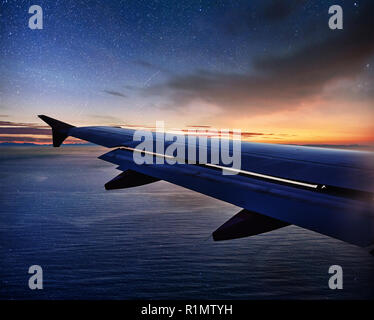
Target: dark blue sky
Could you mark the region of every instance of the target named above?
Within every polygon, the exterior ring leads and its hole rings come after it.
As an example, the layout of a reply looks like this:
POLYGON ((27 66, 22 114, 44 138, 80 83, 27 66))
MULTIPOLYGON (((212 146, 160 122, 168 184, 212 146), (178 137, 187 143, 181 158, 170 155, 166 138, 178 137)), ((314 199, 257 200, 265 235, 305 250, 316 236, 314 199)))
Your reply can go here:
MULTIPOLYGON (((324 103, 318 110, 325 110, 327 116, 338 112, 333 106, 338 105, 339 99, 353 101, 364 117, 368 117, 368 104, 372 103, 373 43, 372 1, 323 1, 309 0, 259 1, 160 0, 94 1, 65 0, 47 1, 1 0, 0 113, 15 122, 36 122, 35 114, 44 113, 80 124, 112 124, 135 123, 150 124, 162 118, 177 127, 193 123, 266 130, 290 128, 278 114, 287 110, 293 122, 301 115, 292 113, 305 104, 310 105, 322 96, 324 103), (344 11, 344 30, 331 31, 328 27, 328 7, 333 4, 341 4, 344 11), (28 8, 34 4, 40 5, 44 12, 44 30, 29 30, 28 25, 28 8), (326 100, 334 102, 326 108, 326 100)), ((342 113, 351 112, 352 106, 343 105, 342 113)))

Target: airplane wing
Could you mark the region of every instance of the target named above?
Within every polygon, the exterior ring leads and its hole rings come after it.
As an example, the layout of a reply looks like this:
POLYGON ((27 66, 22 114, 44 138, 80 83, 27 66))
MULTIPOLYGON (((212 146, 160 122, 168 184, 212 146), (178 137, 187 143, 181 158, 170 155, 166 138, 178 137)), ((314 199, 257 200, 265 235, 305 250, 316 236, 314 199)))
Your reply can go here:
MULTIPOLYGON (((114 127, 76 127, 40 114, 40 118, 52 127, 53 145, 58 148, 67 137, 71 136, 110 148, 109 152, 98 157, 103 160, 115 164, 122 173, 104 185, 107 190, 139 186, 161 180, 166 181, 241 207, 241 211, 212 233, 214 240, 226 240, 250 236, 266 232, 292 224, 363 247, 374 244, 374 152, 353 151, 285 145, 279 145, 241 142, 241 168, 233 175, 223 175, 221 170, 229 170, 223 164, 214 165, 209 162, 193 164, 184 163, 170 164, 159 164, 155 163, 139 165, 134 162, 133 153, 140 152, 136 148, 140 141, 133 141, 134 130, 114 127)), ((155 152, 151 156, 156 157, 164 156, 155 152)), ((212 142, 208 138, 207 150, 212 142)))

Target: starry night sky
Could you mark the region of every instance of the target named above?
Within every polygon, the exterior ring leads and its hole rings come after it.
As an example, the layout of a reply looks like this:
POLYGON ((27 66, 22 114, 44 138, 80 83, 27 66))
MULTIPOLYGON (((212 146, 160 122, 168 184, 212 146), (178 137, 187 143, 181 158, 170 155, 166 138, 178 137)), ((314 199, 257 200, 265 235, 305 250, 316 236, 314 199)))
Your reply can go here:
POLYGON ((261 1, 221 0, 128 0, 122 1, 64 0, 48 1, 0 0, 0 141, 47 142, 46 131, 37 118, 36 114, 46 114, 77 125, 154 125, 156 120, 164 120, 169 128, 206 125, 222 128, 241 128, 252 141, 292 143, 370 144, 374 142, 374 1, 306 0, 261 1), (344 30, 330 30, 328 26, 328 7, 334 4, 340 4, 344 11, 344 30), (44 15, 43 30, 29 30, 28 25, 28 8, 33 4, 41 5, 44 15))

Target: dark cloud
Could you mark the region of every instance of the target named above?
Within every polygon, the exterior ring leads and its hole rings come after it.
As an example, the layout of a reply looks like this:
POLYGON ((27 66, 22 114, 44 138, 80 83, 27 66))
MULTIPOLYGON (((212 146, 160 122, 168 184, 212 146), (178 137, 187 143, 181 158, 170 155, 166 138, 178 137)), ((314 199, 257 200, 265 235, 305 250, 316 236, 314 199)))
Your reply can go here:
MULTIPOLYGON (((0 143, 25 143, 46 144, 52 144, 52 141, 50 137, 43 138, 26 136, 26 137, 5 136, 0 136, 0 143)), ((84 144, 88 143, 81 140, 73 138, 67 138, 64 143, 84 144)))
POLYGON ((165 68, 143 60, 138 60, 134 61, 134 64, 138 65, 146 69, 148 69, 154 71, 158 71, 169 74, 171 71, 165 68))
MULTIPOLYGON (((15 135, 51 135, 51 130, 49 126, 34 124, 36 123, 24 123, 20 122, 4 121, 0 121, 0 134, 15 135)), ((15 139, 20 139, 18 138, 12 138, 15 139)))
POLYGON ((248 137, 258 136, 269 135, 274 135, 272 134, 259 133, 253 132, 243 132, 242 131, 241 136, 245 138, 248 137))
POLYGON ((305 0, 273 0, 268 3, 262 11, 262 13, 261 17, 262 17, 269 21, 275 21, 282 20, 286 18, 291 15, 291 13, 295 11, 295 10, 306 2, 305 0))
MULTIPOLYGON (((9 143, 33 143, 40 144, 51 143, 51 139, 52 131, 49 126, 41 125, 33 123, 29 123, 6 121, 0 121, 0 143, 8 142, 9 143), (46 136, 44 137, 36 137, 32 135, 46 136)), ((73 143, 81 141, 74 138, 68 138, 66 143, 73 143)))
POLYGON ((31 124, 23 123, 17 123, 9 121, 0 121, 0 127, 5 126, 27 126, 31 124))
POLYGON ((157 67, 150 63, 146 61, 142 60, 136 60, 135 62, 134 60, 134 64, 141 66, 145 68, 154 70, 158 70, 157 67))
POLYGON ((34 124, 36 123, 24 123, 8 121, 0 121, 0 127, 24 127, 41 128, 48 128, 49 126, 34 124))
POLYGON ((5 136, 0 136, 0 142, 17 143, 27 142, 38 143, 51 143, 51 138, 41 138, 27 137, 23 137, 5 136))
POLYGON ((124 88, 130 90, 137 90, 140 88, 138 87, 129 85, 125 85, 124 88))
POLYGON ((0 134, 25 134, 44 135, 49 135, 51 134, 51 130, 46 128, 42 128, 24 127, 0 127, 0 134))
POLYGON ((127 98, 127 95, 123 94, 123 93, 111 90, 104 90, 102 91, 110 95, 119 97, 123 98, 127 98))
POLYGON ((274 54, 270 56, 259 56, 253 60, 254 71, 241 74, 210 72, 201 70, 189 75, 178 75, 170 77, 166 83, 145 88, 144 93, 151 95, 168 95, 175 107, 182 107, 187 103, 199 99, 231 111, 251 111, 257 113, 264 113, 283 108, 291 108, 307 98, 311 98, 321 93, 325 86, 333 80, 356 77, 362 71, 366 62, 374 55, 374 21, 372 14, 374 7, 374 1, 370 1, 360 8, 359 13, 350 18, 345 19, 344 30, 329 30, 326 22, 326 32, 329 36, 316 42, 303 45, 288 54, 274 54))
POLYGON ((211 128, 211 126, 207 125, 187 125, 188 128, 211 128))
POLYGON ((250 31, 255 27, 259 30, 262 26, 284 20, 299 9, 307 0, 272 0, 270 1, 265 1, 259 4, 257 3, 246 2, 227 10, 225 14, 222 18, 222 22, 219 24, 223 29, 223 31, 231 35, 235 35, 250 31))

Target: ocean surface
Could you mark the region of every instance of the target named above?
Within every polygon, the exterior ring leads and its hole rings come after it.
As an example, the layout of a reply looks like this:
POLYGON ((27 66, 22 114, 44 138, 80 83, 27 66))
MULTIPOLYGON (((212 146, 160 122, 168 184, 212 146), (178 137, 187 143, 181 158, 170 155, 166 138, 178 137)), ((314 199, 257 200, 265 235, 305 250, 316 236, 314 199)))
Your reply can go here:
POLYGON ((210 236, 213 231, 241 209, 234 206, 165 182, 125 190, 105 191, 104 184, 119 173, 114 166, 96 158, 109 150, 96 147, 65 147, 55 149, 48 147, 0 147, 0 299, 301 299, 374 299, 374 258, 361 248, 294 226, 253 237, 215 243, 210 236), (39 264, 43 269, 44 290, 29 290, 28 285, 28 267, 39 264), (331 290, 328 286, 330 265, 340 265, 343 269, 343 290, 331 290))

